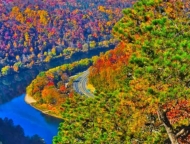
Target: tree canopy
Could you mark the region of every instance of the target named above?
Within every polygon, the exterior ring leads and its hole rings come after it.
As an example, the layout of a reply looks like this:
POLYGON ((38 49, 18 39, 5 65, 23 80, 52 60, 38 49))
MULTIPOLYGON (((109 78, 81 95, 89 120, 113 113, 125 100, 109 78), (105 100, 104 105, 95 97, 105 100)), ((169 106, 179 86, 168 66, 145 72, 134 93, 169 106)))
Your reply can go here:
POLYGON ((189 116, 190 104, 189 100, 190 90, 190 76, 188 68, 190 67, 189 59, 190 57, 190 42, 189 19, 189 3, 185 1, 175 0, 140 0, 131 7, 123 10, 124 17, 116 23, 113 29, 113 34, 120 39, 120 44, 113 50, 100 57, 90 69, 89 81, 96 89, 95 98, 82 98, 75 96, 67 100, 62 106, 64 110, 62 114, 64 121, 60 126, 58 135, 54 138, 53 143, 57 144, 66 143, 171 143, 175 144, 180 143, 190 143, 189 132, 189 116))
POLYGON ((39 64, 43 62, 49 62, 53 59, 59 57, 65 57, 69 58, 74 53, 80 51, 82 52, 97 48, 108 47, 117 43, 116 39, 112 37, 111 30, 113 26, 122 16, 121 10, 126 7, 130 6, 131 2, 130 0, 120 0, 116 1, 112 0, 104 0, 106 1, 98 0, 74 0, 67 2, 68 1, 52 0, 13 0, 1 0, 0 3, 0 69, 1 71, 0 76, 9 74, 12 72, 18 72, 26 68, 31 68, 35 64, 39 64), (24 67, 14 66, 16 62, 21 62, 24 67), (5 72, 6 66, 10 66, 10 70, 5 72))
POLYGON ((48 114, 53 115, 57 117, 61 117, 61 113, 63 109, 61 108, 61 104, 64 103, 66 98, 74 96, 73 95, 72 79, 68 77, 70 77, 70 76, 85 70, 90 66, 91 66, 95 57, 91 58, 93 59, 88 59, 88 58, 80 60, 81 61, 76 61, 70 64, 64 64, 64 65, 53 68, 45 72, 40 72, 38 76, 34 79, 26 89, 26 93, 37 101, 38 102, 33 105, 39 109, 43 110, 48 111, 48 114))

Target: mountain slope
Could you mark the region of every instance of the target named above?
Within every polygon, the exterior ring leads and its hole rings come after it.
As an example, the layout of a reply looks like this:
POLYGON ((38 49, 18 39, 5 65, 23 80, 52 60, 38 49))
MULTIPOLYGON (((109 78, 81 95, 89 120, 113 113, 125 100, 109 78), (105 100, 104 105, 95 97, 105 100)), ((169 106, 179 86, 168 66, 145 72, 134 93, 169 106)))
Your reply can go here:
POLYGON ((187 4, 178 0, 173 1, 153 0, 140 0, 132 6, 134 7, 123 10, 124 16, 115 26, 113 30, 114 35, 120 39, 121 43, 113 50, 100 57, 90 69, 89 81, 97 90, 95 98, 90 98, 80 101, 77 96, 69 99, 63 104, 64 111, 63 114, 64 123, 60 126, 60 131, 54 139, 54 143, 171 143, 190 143, 188 127, 189 127, 189 112, 190 108, 189 97, 190 92, 189 85, 189 76, 190 41, 189 23, 187 4))

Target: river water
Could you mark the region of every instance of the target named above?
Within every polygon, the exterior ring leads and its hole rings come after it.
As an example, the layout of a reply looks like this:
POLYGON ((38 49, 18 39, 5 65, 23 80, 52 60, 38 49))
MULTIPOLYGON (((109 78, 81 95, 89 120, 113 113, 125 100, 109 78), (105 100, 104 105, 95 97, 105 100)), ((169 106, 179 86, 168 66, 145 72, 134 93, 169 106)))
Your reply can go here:
POLYGON ((10 102, 0 105, 0 117, 3 118, 7 117, 12 119, 13 120, 15 125, 19 125, 24 129, 25 135, 30 136, 37 134, 42 138, 44 139, 47 144, 52 144, 53 135, 54 136, 57 134, 58 130, 58 126, 61 121, 57 119, 44 115, 40 112, 29 105, 25 103, 24 98, 25 94, 22 95, 11 100, 10 102))
POLYGON ((20 125, 23 129, 25 133, 26 136, 32 136, 36 134, 38 135, 45 140, 46 144, 52 144, 52 138, 57 134, 60 121, 60 120, 48 116, 43 114, 29 105, 25 103, 24 99, 25 93, 24 95, 27 86, 37 75, 40 72, 48 69, 54 67, 61 65, 65 63, 70 63, 74 61, 79 60, 83 58, 89 58, 93 56, 98 55, 102 52, 106 52, 106 51, 114 48, 114 46, 112 46, 112 47, 104 49, 99 49, 78 55, 76 55, 70 59, 68 60, 63 60, 59 59, 54 61, 51 63, 39 66, 34 67, 33 69, 21 72, 17 74, 12 75, 2 78, 0 78, 0 118, 4 118, 6 117, 13 120, 14 124, 16 125, 20 125))

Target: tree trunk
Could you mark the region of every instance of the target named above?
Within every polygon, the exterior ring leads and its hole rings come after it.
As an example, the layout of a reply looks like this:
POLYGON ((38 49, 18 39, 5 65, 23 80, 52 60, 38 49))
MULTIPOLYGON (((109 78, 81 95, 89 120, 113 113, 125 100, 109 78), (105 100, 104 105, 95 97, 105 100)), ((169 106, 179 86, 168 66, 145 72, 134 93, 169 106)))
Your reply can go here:
POLYGON ((158 108, 158 116, 159 120, 163 123, 167 133, 172 144, 178 144, 177 138, 176 137, 173 131, 172 125, 170 123, 167 117, 165 112, 162 112, 164 111, 160 108, 158 108))

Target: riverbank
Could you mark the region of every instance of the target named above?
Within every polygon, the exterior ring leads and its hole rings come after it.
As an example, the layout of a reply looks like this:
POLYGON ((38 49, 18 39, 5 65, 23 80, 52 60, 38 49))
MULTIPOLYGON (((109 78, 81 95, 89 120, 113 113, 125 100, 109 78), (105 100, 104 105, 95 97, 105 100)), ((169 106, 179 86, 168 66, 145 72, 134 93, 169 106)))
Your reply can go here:
POLYGON ((35 109, 48 116, 63 120, 64 119, 60 116, 54 114, 48 113, 51 111, 46 110, 42 110, 34 106, 34 105, 37 101, 31 96, 27 94, 26 93, 24 100, 25 102, 35 109))
POLYGON ((114 46, 107 48, 102 48, 91 50, 90 51, 81 53, 73 54, 71 58, 66 60, 64 60, 62 56, 62 58, 55 59, 53 60, 49 63, 44 63, 41 65, 35 65, 31 68, 33 69, 26 69, 17 73, 13 74, 10 74, 6 76, 0 77, 0 92, 1 90, 0 97, 0 104, 3 103, 9 102, 10 101, 14 98, 26 92, 26 87, 31 83, 33 79, 35 79, 38 74, 43 71, 47 71, 49 69, 54 68, 58 66, 60 66, 64 64, 67 64, 87 58, 91 58, 94 56, 99 56, 101 52, 103 53, 114 48, 114 46))
POLYGON ((36 102, 36 100, 32 97, 27 94, 26 94, 24 99, 26 103, 31 105, 31 104, 36 102))
POLYGON ((115 48, 115 46, 118 44, 110 44, 107 48, 106 46, 98 47, 94 48, 87 51, 77 51, 71 55, 69 56, 57 56, 53 58, 48 62, 43 61, 41 62, 36 62, 31 66, 33 67, 28 67, 23 65, 18 71, 14 71, 13 69, 10 69, 8 74, 4 75, 3 76, 0 72, 0 78, 7 78, 5 77, 9 76, 21 73, 21 72, 25 72, 25 71, 37 68, 39 68, 49 65, 53 65, 49 67, 46 70, 50 68, 57 67, 55 66, 61 65, 65 63, 70 63, 76 60, 79 60, 76 56, 80 55, 81 57, 83 54, 83 58, 87 58, 87 55, 91 55, 90 54, 95 52, 95 51, 99 53, 100 52, 104 52, 109 50, 115 48), (55 63, 60 63, 58 64, 53 64, 55 63))

